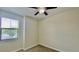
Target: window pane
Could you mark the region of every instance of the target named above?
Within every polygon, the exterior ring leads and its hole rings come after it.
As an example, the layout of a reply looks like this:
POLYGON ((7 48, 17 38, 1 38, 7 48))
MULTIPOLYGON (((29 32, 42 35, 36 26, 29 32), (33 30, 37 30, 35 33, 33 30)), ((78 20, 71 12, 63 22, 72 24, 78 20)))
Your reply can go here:
POLYGON ((3 18, 2 16, 1 21, 1 40, 12 39, 17 38, 17 33, 19 26, 19 21, 17 20, 7 18, 3 18))
POLYGON ((2 29, 1 41, 2 40, 10 39, 17 38, 17 30, 11 29, 2 29))
POLYGON ((1 28, 10 28, 10 20, 6 18, 1 18, 1 28))
POLYGON ((18 28, 19 26, 17 25, 19 25, 17 20, 10 20, 11 24, 10 23, 11 28, 18 28))
POLYGON ((1 28, 18 28, 19 27, 18 20, 11 19, 5 18, 1 18, 1 28))

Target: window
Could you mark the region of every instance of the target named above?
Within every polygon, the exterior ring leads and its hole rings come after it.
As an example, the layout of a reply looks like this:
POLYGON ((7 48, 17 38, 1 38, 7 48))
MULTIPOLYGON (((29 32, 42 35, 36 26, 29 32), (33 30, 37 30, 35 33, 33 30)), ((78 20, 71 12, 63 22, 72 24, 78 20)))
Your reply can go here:
POLYGON ((17 20, 6 18, 1 17, 0 20, 0 30, 1 28, 0 33, 0 39, 3 40, 12 39, 17 38, 18 29, 19 27, 18 20, 17 20))

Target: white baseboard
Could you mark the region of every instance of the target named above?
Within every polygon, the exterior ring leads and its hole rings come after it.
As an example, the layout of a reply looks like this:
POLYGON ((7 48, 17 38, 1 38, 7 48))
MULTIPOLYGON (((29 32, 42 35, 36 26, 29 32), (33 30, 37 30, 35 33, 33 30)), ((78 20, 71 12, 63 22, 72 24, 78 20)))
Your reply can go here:
POLYGON ((27 50, 38 45, 41 45, 49 48, 52 49, 56 50, 60 52, 65 52, 63 51, 58 49, 45 44, 41 43, 37 44, 35 44, 30 46, 26 48, 20 48, 16 50, 11 51, 11 52, 15 52, 23 49, 23 50, 27 50))
POLYGON ((26 48, 23 49, 26 50, 27 50, 38 45, 39 44, 36 44, 32 45, 26 48))
POLYGON ((16 50, 10 51, 11 52, 16 52, 20 50, 27 50, 38 45, 39 44, 36 44, 32 45, 26 48, 20 48, 16 50))
POLYGON ((19 49, 11 51, 9 52, 16 52, 23 49, 24 48, 19 48, 19 49))
POLYGON ((60 52, 65 52, 63 51, 58 49, 45 44, 41 43, 38 44, 44 46, 45 46, 45 47, 56 50, 60 52))

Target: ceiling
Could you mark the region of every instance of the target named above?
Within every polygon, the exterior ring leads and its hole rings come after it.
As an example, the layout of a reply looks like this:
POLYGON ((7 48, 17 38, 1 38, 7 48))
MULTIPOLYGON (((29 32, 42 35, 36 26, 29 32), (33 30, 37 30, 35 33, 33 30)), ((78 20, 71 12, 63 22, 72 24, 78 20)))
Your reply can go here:
POLYGON ((74 9, 78 7, 59 7, 55 9, 52 9, 45 11, 49 14, 46 16, 43 14, 39 14, 35 16, 34 14, 38 11, 35 9, 30 8, 26 7, 0 7, 0 9, 6 11, 10 12, 23 16, 27 16, 31 17, 44 19, 45 18, 56 14, 64 11, 74 9))

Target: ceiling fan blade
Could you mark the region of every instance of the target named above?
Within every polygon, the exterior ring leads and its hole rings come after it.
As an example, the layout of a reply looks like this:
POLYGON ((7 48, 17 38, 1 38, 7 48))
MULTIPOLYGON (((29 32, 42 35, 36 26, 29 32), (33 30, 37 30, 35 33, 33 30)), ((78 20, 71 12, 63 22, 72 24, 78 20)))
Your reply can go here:
POLYGON ((46 15, 48 15, 48 13, 46 12, 43 13, 46 15))
POLYGON ((40 12, 37 12, 33 15, 36 15, 40 12))
POLYGON ((56 9, 58 7, 46 7, 47 11, 49 9, 56 9))
POLYGON ((39 9, 36 7, 30 7, 28 8, 39 9))

